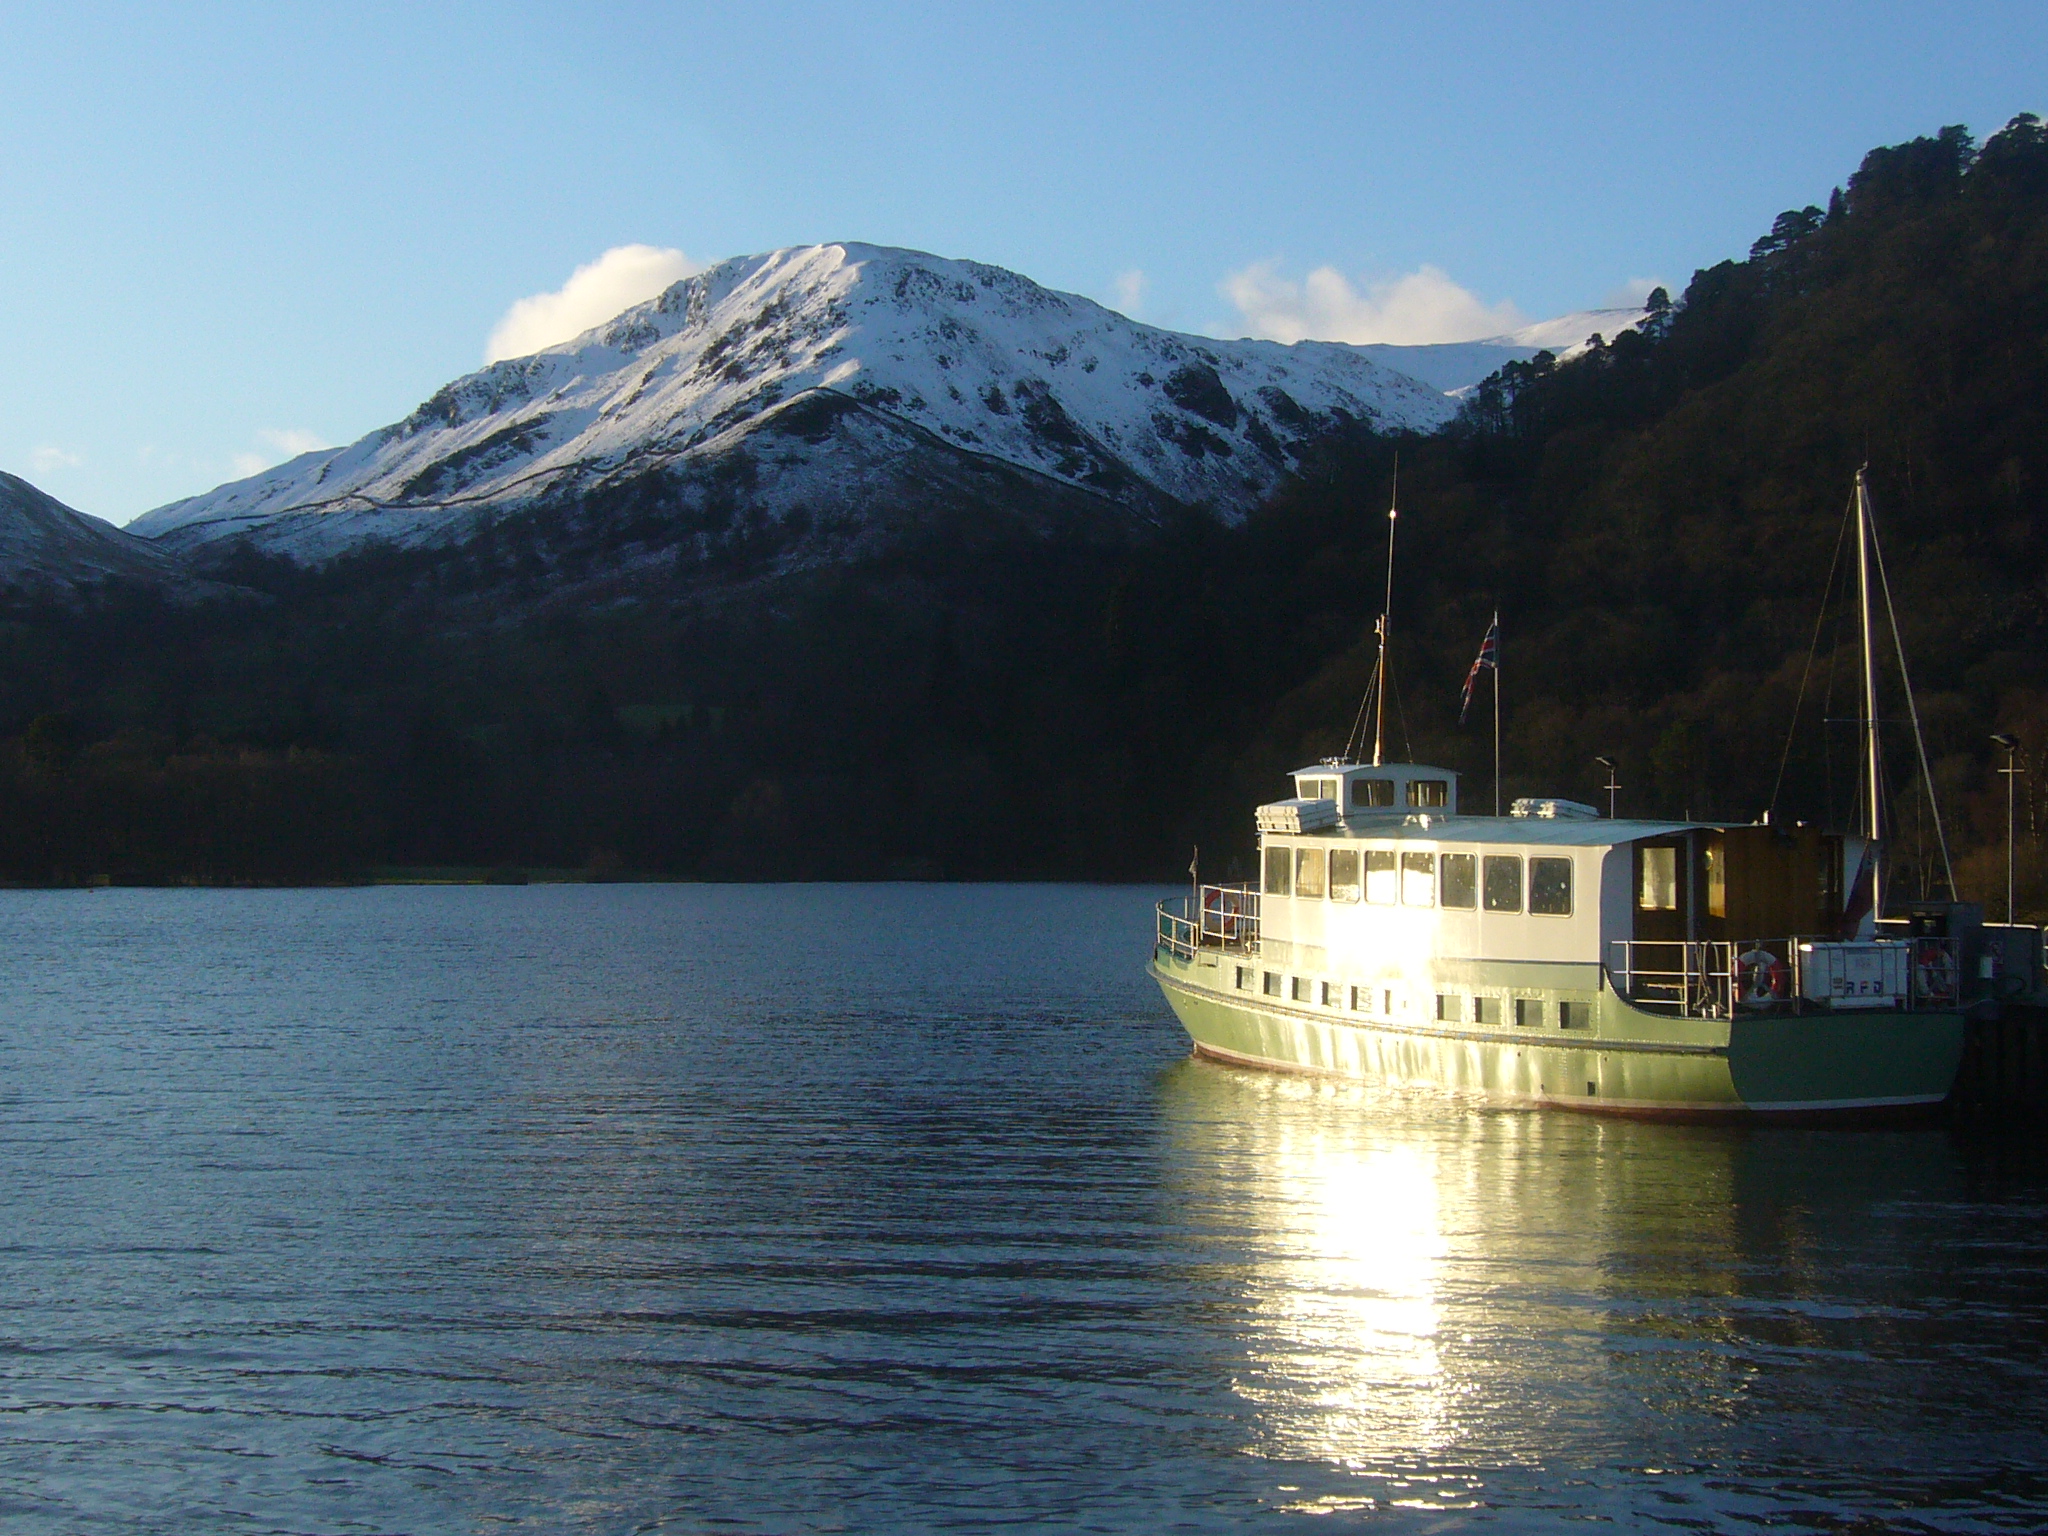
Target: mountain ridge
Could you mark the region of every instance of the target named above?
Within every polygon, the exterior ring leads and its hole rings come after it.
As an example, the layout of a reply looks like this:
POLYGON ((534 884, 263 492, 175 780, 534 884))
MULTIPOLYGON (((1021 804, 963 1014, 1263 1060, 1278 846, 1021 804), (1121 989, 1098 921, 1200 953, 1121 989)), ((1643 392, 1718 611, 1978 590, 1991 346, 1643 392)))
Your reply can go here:
POLYGON ((919 429, 924 471, 941 480, 958 473, 947 453, 1003 463, 1147 517, 1163 505, 1203 505, 1234 518, 1270 492, 1321 435, 1351 423, 1429 432, 1449 422, 1456 406, 1439 392, 1340 343, 1224 341, 1163 331, 996 267, 888 247, 837 243, 727 260, 568 342, 452 380, 406 417, 343 448, 310 452, 262 474, 149 511, 129 526, 137 535, 183 549, 235 537, 298 559, 324 559, 370 537, 424 543, 455 537, 482 517, 607 491, 659 474, 683 503, 724 495, 771 522, 846 510, 834 479, 860 481, 874 468, 826 431, 853 408, 919 429))
POLYGON ((1611 307, 1576 312, 1533 323, 1505 333, 1472 341, 1422 344, 1367 343, 1359 350, 1455 399, 1460 399, 1507 363, 1528 363, 1544 350, 1569 359, 1585 349, 1596 334, 1610 343, 1619 334, 1637 329, 1648 316, 1641 307, 1611 307))
MULTIPOLYGON (((1378 661, 1372 638, 1386 586, 1385 507, 1398 453, 1403 535, 1395 611, 1398 751, 1522 794, 1599 795, 1594 751, 1621 763, 1625 812, 1850 825, 1862 781, 1839 749, 1839 697, 1856 664, 1839 538, 1854 471, 1867 463, 1929 752, 1887 735, 1899 892, 1945 890, 1916 811, 1923 777, 1940 787, 1963 895, 2003 897, 2008 780, 1991 731, 2048 741, 2048 353, 2026 341, 2048 333, 2048 126, 2023 117, 1978 149, 1963 129, 1874 151, 1828 206, 1787 210, 1748 256, 1702 269, 1658 321, 1566 358, 1505 369, 1466 404, 1455 429, 1415 441, 1344 431, 1241 522, 1184 511, 1101 538, 1104 496, 992 461, 902 453, 900 419, 834 390, 791 405, 756 439, 840 447, 876 476, 944 466, 960 496, 869 557, 798 564, 763 548, 745 517, 702 529, 731 547, 689 569, 632 531, 676 523, 673 499, 654 474, 491 526, 458 547, 382 550, 311 566, 227 544, 216 568, 272 600, 166 609, 160 602, 59 603, 9 616, 10 665, 0 669, 0 872, 15 880, 346 878, 380 865, 641 869, 697 878, 1169 878, 1199 843, 1205 872, 1256 874, 1247 807, 1340 743, 1378 661), (1501 749, 1458 709, 1474 646, 1497 616, 1507 641, 1501 749), (964 476, 1004 475, 994 519, 964 476), (1044 537, 1038 524, 1069 515, 1080 538, 1044 537)), ((2048 912, 2048 820, 2029 813, 2018 869, 2021 913, 2048 912)))
POLYGON ((112 582, 184 593, 208 584, 195 582, 170 552, 102 520, 73 509, 22 478, 0 470, 0 590, 10 589, 15 598, 74 597, 90 586, 112 582))

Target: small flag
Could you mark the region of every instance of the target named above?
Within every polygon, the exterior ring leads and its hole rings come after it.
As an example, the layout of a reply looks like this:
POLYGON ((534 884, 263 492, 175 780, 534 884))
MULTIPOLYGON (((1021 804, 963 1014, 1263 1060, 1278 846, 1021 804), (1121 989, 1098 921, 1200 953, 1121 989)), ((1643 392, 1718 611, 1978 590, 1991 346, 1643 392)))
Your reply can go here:
POLYGON ((1488 669, 1498 670, 1498 618, 1496 614, 1483 640, 1478 654, 1469 670, 1464 685, 1459 725, 1464 724, 1481 670, 1488 669))
POLYGON ((1189 869, 1190 879, 1198 879, 1199 849, 1196 844, 1189 869))

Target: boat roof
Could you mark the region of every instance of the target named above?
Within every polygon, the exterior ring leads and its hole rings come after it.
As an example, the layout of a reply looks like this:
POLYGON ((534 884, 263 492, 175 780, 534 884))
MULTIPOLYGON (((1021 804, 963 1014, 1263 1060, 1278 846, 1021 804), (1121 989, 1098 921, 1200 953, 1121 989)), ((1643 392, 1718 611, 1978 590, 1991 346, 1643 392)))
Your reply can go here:
POLYGON ((1597 818, 1506 817, 1451 815, 1412 812, 1396 816, 1383 812, 1356 814, 1313 832, 1280 835, 1317 839, 1440 842, 1483 844, 1606 847, 1648 838, 1723 825, 1714 823, 1597 818))

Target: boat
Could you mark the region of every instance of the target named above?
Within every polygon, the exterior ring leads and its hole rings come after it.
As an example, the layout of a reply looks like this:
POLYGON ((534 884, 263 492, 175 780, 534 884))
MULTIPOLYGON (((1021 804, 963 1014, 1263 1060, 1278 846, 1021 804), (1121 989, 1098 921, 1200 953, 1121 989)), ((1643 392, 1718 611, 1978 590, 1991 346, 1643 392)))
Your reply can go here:
POLYGON ((1621 818, 1567 798, 1522 798, 1494 815, 1466 812, 1456 770, 1381 760, 1392 577, 1374 681, 1381 706, 1369 761, 1340 756, 1293 771, 1289 796, 1257 807, 1258 882, 1203 885, 1160 903, 1150 970, 1199 1055, 1243 1067, 1323 1074, 1471 1096, 1482 1101, 1670 1118, 1820 1117, 1927 1110, 1949 1095, 1964 1044, 1965 973, 1978 963, 1982 914, 1965 902, 1913 903, 1885 919, 1875 666, 1871 658, 1870 557, 1877 556, 1867 486, 1859 472, 1854 504, 1864 642, 1864 732, 1869 759, 1864 825, 1848 833, 1795 824, 1621 818))

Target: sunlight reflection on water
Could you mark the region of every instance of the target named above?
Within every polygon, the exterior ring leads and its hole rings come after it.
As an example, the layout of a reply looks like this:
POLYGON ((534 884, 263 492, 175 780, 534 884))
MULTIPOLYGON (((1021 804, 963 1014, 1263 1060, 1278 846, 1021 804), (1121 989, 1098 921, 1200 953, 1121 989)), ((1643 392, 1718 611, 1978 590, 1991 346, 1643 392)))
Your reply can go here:
MULTIPOLYGON (((1960 1378, 1943 1354, 1956 1256, 1919 1223, 1932 1216, 1959 1236, 1962 1168, 1943 1132, 1755 1132, 1472 1109, 1405 1092, 1187 1063, 1165 1075, 1162 1103, 1178 1151, 1168 1183, 1240 1257, 1226 1269, 1243 1294, 1243 1361, 1232 1387, 1252 1409, 1244 1449, 1269 1460, 1343 1467, 1358 1486, 1336 1489, 1283 1480, 1281 1507, 1318 1513, 1518 1509, 1523 1523, 1663 1515, 1709 1527, 1797 1509, 1826 1524, 1854 1503, 1886 1529, 1884 1509, 1919 1507, 1978 1476, 1985 1496, 1946 1511, 1944 1528, 2027 1529, 2041 1509, 2042 1482, 2027 1459, 2042 1442, 2038 1395, 1988 1469, 1958 1477, 1960 1444, 1912 1430, 1933 1399, 1998 1443, 1996 1391, 1960 1378)), ((2048 1306, 2040 1243, 2020 1238, 2026 1257, 1998 1289, 2029 1318, 2048 1306)), ((2041 1351, 2032 1339, 1996 1361, 2008 1383, 2041 1381, 2041 1351)))
POLYGON ((1976 1144, 1935 1131, 1761 1133, 1505 1111, 1197 1063, 1143 974, 1149 894, 1115 887, 671 887, 0 894, 0 1528, 38 1532, 468 1530, 1223 1530, 1310 1514, 1404 1532, 1487 1518, 1519 1531, 1608 1522, 1738 1531, 1763 1523, 1873 1531, 2037 1531, 2048 1515, 2048 1182, 2036 1144, 1976 1144))
POLYGON ((1358 1153, 1296 1142, 1283 1134, 1270 1150, 1274 1253, 1260 1264, 1247 1375, 1239 1390, 1260 1406, 1271 1452, 1365 1466, 1435 1451, 1450 1434, 1448 1390, 1437 1340, 1442 1321, 1438 1273, 1447 1248, 1438 1222, 1436 1168, 1425 1151, 1397 1146, 1358 1153))

